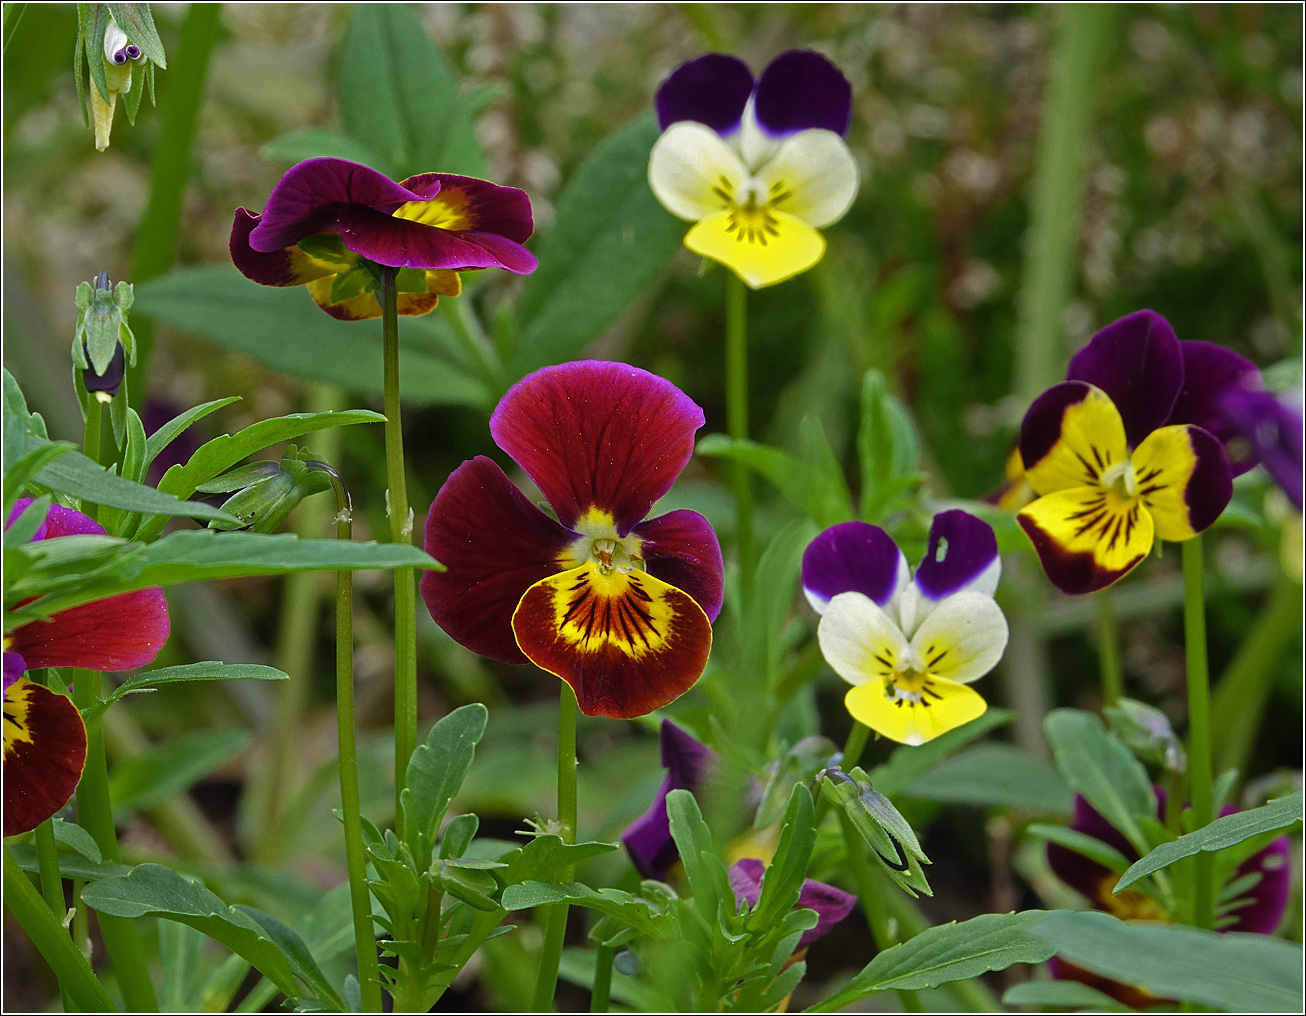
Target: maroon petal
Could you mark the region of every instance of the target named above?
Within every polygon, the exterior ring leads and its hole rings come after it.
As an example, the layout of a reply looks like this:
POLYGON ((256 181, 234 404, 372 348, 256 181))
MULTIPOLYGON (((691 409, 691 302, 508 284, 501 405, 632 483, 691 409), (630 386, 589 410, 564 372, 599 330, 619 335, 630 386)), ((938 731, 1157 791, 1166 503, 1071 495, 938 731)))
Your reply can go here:
POLYGON ((69 699, 25 678, 4 692, 3 805, 3 836, 8 837, 30 831, 61 809, 72 795, 84 767, 86 752, 86 732, 80 713, 69 699))
POLYGON ((279 287, 296 286, 336 274, 336 268, 309 256, 293 245, 267 252, 256 251, 249 243, 250 236, 259 224, 260 217, 239 207, 235 213, 229 244, 229 250, 233 263, 244 276, 261 285, 279 287))
POLYGON ((476 178, 449 174, 430 173, 409 177, 401 185, 418 194, 432 206, 429 210, 416 208, 398 210, 397 215, 430 225, 437 225, 447 230, 468 230, 494 234, 523 244, 533 233, 533 219, 529 197, 525 191, 476 178))
POLYGON ((561 570, 558 558, 576 537, 535 507, 509 480, 497 464, 480 455, 455 469, 433 501, 426 524, 424 549, 448 570, 423 572, 420 584, 421 594, 434 620, 456 641, 479 654, 505 663, 522 664, 529 662, 516 643, 510 620, 523 594, 533 584, 561 570))
POLYGON ((702 123, 722 135, 728 135, 739 127, 745 107, 754 87, 754 77, 747 65, 737 58, 722 53, 709 53, 680 65, 659 87, 655 98, 660 130, 664 130, 674 123, 687 120, 702 123))
POLYGON ((569 528, 593 509, 609 517, 623 537, 670 488, 693 454, 693 433, 706 422, 702 410, 670 382, 641 369, 624 364, 599 361, 579 361, 540 369, 516 383, 499 403, 489 423, 495 442, 528 473, 569 528))
POLYGON ((7 639, 10 649, 21 654, 29 669, 48 667, 77 667, 101 671, 120 671, 143 666, 153 661, 169 634, 169 618, 162 588, 152 587, 107 598, 55 613, 48 621, 34 621, 19 627, 7 639))
POLYGON ((756 89, 755 112, 758 123, 771 136, 783 136, 805 129, 818 128, 832 131, 842 136, 847 133, 851 122, 852 102, 851 86, 840 70, 823 55, 809 50, 791 50, 778 55, 762 73, 756 89))
POLYGON ((698 603, 710 621, 715 621, 722 606, 724 577, 722 556, 718 539, 710 524, 702 515, 688 510, 677 510, 639 524, 633 531, 642 541, 641 549, 648 571, 656 577, 684 591, 698 603))
MULTIPOLYGON (((1167 320, 1152 310, 1141 310, 1126 316, 1097 332, 1086 346, 1071 359, 1066 380, 1087 382, 1105 391, 1121 414, 1130 447, 1136 447, 1146 435, 1167 422, 1184 382, 1184 362, 1178 339, 1167 320)), ((1025 456, 1026 464, 1035 460, 1025 456)))
POLYGON ((1255 466, 1258 459, 1252 451, 1231 446, 1240 435, 1236 426, 1226 418, 1221 409, 1221 397, 1228 391, 1236 389, 1257 390, 1261 388, 1260 374, 1255 365, 1245 358, 1218 344, 1194 340, 1180 342, 1184 371, 1184 383, 1167 423, 1173 424, 1194 424, 1213 434, 1226 448, 1234 476, 1241 475, 1255 466))
POLYGON ((418 195, 371 168, 344 160, 324 157, 306 160, 287 170, 271 192, 260 221, 249 237, 249 245, 256 251, 271 253, 293 245, 309 234, 319 232, 333 224, 339 206, 357 204, 388 214, 404 202, 421 199, 418 195))
MULTIPOLYGON (((1049 842, 1046 849, 1048 861, 1054 873, 1064 882, 1090 900, 1100 909, 1107 909, 1118 876, 1108 868, 1071 849, 1049 842)), ((1077 794, 1074 800, 1074 809, 1071 829, 1097 839, 1120 851, 1130 862, 1138 858, 1137 852, 1123 835, 1117 830, 1081 796, 1077 794)))
POLYGON ((490 232, 449 230, 381 212, 361 205, 348 205, 337 210, 334 220, 347 249, 380 265, 431 270, 499 267, 520 274, 531 273, 537 265, 536 257, 517 242, 490 232))

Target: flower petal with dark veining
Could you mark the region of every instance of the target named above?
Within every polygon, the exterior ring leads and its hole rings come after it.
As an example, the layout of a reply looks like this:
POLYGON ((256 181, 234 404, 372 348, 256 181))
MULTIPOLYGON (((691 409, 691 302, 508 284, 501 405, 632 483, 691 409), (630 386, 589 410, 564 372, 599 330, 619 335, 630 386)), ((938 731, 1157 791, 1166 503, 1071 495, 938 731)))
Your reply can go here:
POLYGON ((688 594, 703 610, 710 621, 716 621, 723 602, 724 568, 719 542, 714 530, 703 516, 688 510, 676 510, 634 526, 633 532, 642 541, 641 550, 649 573, 688 594))

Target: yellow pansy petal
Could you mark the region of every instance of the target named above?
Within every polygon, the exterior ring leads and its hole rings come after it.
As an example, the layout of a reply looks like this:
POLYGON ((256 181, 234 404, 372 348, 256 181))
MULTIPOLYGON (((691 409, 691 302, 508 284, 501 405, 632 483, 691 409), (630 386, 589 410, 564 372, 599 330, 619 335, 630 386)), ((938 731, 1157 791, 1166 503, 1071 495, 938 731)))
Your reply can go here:
POLYGON ((1116 487, 1109 489, 1085 486, 1058 491, 1036 500, 1021 510, 1016 518, 1034 545, 1047 577, 1063 592, 1081 594, 1095 591, 1111 584, 1136 566, 1150 551, 1154 538, 1153 519, 1139 498, 1122 496, 1116 487))
POLYGON ((1209 526, 1225 508, 1232 495, 1231 471, 1222 444, 1206 430, 1190 425, 1160 427, 1147 436, 1135 450, 1132 460, 1139 494, 1152 516, 1156 538, 1177 542, 1189 539, 1209 526))
POLYGON ((689 231, 684 242, 689 250, 727 265, 750 287, 756 289, 782 282, 813 267, 823 256, 826 242, 817 231, 797 217, 762 206, 732 207, 705 218, 689 231))
POLYGON ((690 221, 697 221, 745 200, 749 182, 748 173, 736 153, 715 131, 698 122, 682 121, 669 127, 653 146, 648 169, 648 179, 655 196, 672 214, 690 221))
POLYGON ((937 678, 928 678, 917 702, 916 697, 906 697, 894 686, 881 678, 852 688, 845 697, 845 706, 852 717, 884 736, 899 743, 910 745, 919 745, 981 716, 988 709, 985 699, 968 686, 937 678))
POLYGON ((1096 387, 1077 381, 1054 385, 1034 401, 1022 422, 1019 448, 1025 467, 1025 478, 1036 493, 1042 495, 1065 489, 1096 484, 1103 472, 1124 461, 1128 454, 1124 424, 1118 411, 1108 396, 1096 387))
POLYGON ((785 140, 774 157, 756 176, 763 196, 774 209, 796 216, 814 228, 820 228, 839 221, 851 206, 858 190, 858 169, 851 152, 841 137, 830 130, 811 129, 800 132, 785 140))
POLYGON ((887 613, 863 593, 847 592, 834 596, 829 602, 818 626, 818 640, 823 656, 840 677, 855 685, 890 677, 905 667, 909 646, 897 625, 887 613))

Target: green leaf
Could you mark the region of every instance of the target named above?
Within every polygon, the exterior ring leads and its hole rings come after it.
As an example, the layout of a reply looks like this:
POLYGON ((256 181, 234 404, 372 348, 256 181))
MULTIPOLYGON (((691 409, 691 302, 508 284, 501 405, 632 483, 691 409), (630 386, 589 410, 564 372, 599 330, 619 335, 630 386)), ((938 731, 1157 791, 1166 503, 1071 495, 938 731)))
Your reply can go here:
POLYGON ((798 901, 807 872, 808 863, 816 837, 812 796, 805 785, 799 784, 792 789, 776 851, 766 869, 759 899, 750 916, 747 926, 752 930, 765 931, 782 920, 798 901))
POLYGON ((841 990, 805 1011, 810 1012, 832 1012, 872 993, 890 990, 918 990, 936 987, 943 983, 976 977, 989 971, 1003 970, 1015 963, 1039 963, 1051 956, 1054 950, 1029 932, 1030 927, 1048 916, 1048 912, 1034 910, 1007 914, 987 914, 962 923, 950 923, 930 928, 916 936, 879 954, 841 990))
POLYGON ((1014 986, 1006 991, 1002 999, 1005 1004, 1030 1006, 1043 1011, 1052 1006, 1067 1007, 1083 1007, 1093 1011, 1118 1012, 1132 1012, 1133 1010, 1103 992, 1076 981, 1028 981, 1014 986))
POLYGON ((814 519, 821 528, 854 518, 851 495, 841 466, 829 442, 819 418, 812 415, 805 415, 800 424, 799 437, 800 449, 803 459, 812 465, 820 477, 823 488, 828 491, 828 514, 814 519))
POLYGON ((1180 836, 1177 840, 1162 844, 1136 862, 1126 871, 1113 890, 1117 893, 1145 877, 1183 858, 1205 851, 1218 851, 1235 845, 1254 836, 1292 827, 1303 820, 1303 791, 1299 790, 1294 793, 1270 802, 1260 807, 1215 819, 1211 824, 1196 831, 1180 836))
POLYGON ((1033 823, 1026 829, 1030 834, 1079 853, 1116 872, 1122 872, 1128 867, 1130 862, 1120 851, 1095 837, 1064 826, 1041 823, 1033 823))
POLYGON ((680 245, 687 226, 660 207, 647 182, 648 158, 660 131, 652 112, 637 118, 598 145, 583 162, 559 194, 554 223, 536 245, 540 268, 527 278, 516 306, 516 332, 520 341, 511 360, 513 380, 543 365, 572 359, 657 279, 680 245))
POLYGON ((1062 814, 1069 813, 1073 804, 1073 794, 1050 764, 1026 751, 1005 743, 983 743, 940 761, 914 780, 903 792, 904 796, 937 802, 1018 808, 1062 814))
MULTIPOLYGON (((7 467, 4 476, 4 507, 6 520, 15 501, 22 496, 27 486, 41 469, 58 456, 73 450, 73 444, 66 442, 50 442, 39 446, 24 454, 26 439, 25 434, 18 445, 19 452, 12 458, 6 450, 7 467)), ((5 424, 7 430, 10 418, 6 418, 5 424)), ((44 513, 39 518, 44 521, 44 513)))
POLYGON ((454 710, 433 726, 425 742, 414 750, 407 767, 404 812, 404 839, 423 870, 427 865, 444 815, 450 803, 461 787, 473 760, 476 747, 484 733, 489 711, 481 703, 473 703, 454 710))
POLYGON ((93 863, 100 863, 103 858, 97 843, 87 831, 75 823, 55 817, 52 821, 52 829, 55 840, 71 848, 93 863))
POLYGON ((747 440, 736 440, 722 434, 711 434, 699 440, 695 450, 699 455, 724 458, 742 463, 769 481, 797 507, 823 527, 845 520, 851 515, 846 487, 841 475, 832 477, 811 463, 799 460, 781 450, 747 440))
POLYGON ((785 619, 792 605, 804 549, 816 533, 812 523, 804 519, 788 523, 771 540, 758 563, 756 580, 754 584, 753 607, 741 621, 743 672, 755 675, 773 687, 780 678, 783 653, 785 619))
POLYGON ((149 3, 108 3, 108 8, 114 20, 131 41, 139 47, 146 58, 166 70, 166 56, 151 15, 149 3))
MULTIPOLYGON (((136 307, 144 315, 250 357, 267 366, 292 376, 332 382, 353 393, 380 396, 383 392, 381 327, 378 321, 343 322, 322 312, 303 289, 266 287, 248 281, 233 267, 205 267, 178 271, 143 282, 136 287, 136 307)), ((437 315, 405 318, 400 328, 401 394, 407 405, 452 404, 488 409, 495 401, 466 359, 448 325, 437 315)))
POLYGON ((654 914, 647 903, 625 892, 609 888, 596 890, 578 882, 560 883, 528 881, 505 888, 502 898, 504 909, 510 911, 522 910, 558 903, 568 903, 583 906, 614 917, 644 934, 659 937, 667 933, 669 921, 654 914))
POLYGON ((862 411, 858 442, 861 469, 863 518, 873 522, 882 520, 898 495, 909 488, 915 481, 919 457, 919 439, 909 412, 898 399, 888 392, 883 375, 877 370, 871 370, 864 376, 862 390, 862 411))
POLYGON ((219 661, 206 661, 192 664, 161 668, 144 672, 123 682, 94 708, 98 712, 129 694, 151 691, 160 685, 181 682, 208 680, 287 680, 289 675, 273 667, 249 664, 226 664, 219 661))
POLYGON ((378 159, 364 144, 346 135, 324 128, 304 128, 276 138, 264 144, 260 151, 262 157, 271 161, 294 163, 317 157, 331 157, 359 163, 384 172, 382 165, 384 160, 378 159))
POLYGON ((1156 803, 1146 771, 1132 753, 1115 737, 1108 732, 1097 717, 1079 710, 1057 709, 1045 718, 1044 729, 1055 754, 1056 764, 1067 784, 1082 795, 1113 827, 1120 831, 1141 855, 1148 852, 1150 845, 1138 822, 1138 817, 1153 817, 1156 811, 1156 803))
POLYGON ((110 793, 116 809, 124 811, 147 807, 188 789, 247 747, 252 736, 245 729, 232 727, 214 730, 202 730, 191 732, 170 745, 147 749, 115 767, 110 782, 110 793))
POLYGON ((998 727, 1011 722, 1015 716, 1014 712, 998 708, 991 708, 978 718, 919 746, 902 746, 895 748, 888 761, 875 767, 870 773, 870 780, 877 790, 889 797, 896 797, 939 760, 998 727))
POLYGON ((711 833, 691 792, 683 789, 674 789, 667 795, 666 803, 670 832, 679 852, 682 863, 693 894, 695 908, 709 925, 717 924, 719 906, 731 899, 721 891, 721 880, 724 870, 715 854, 711 833), (722 868, 719 874, 713 869, 722 868))
POLYGON ((192 408, 178 415, 159 428, 147 438, 144 464, 147 469, 170 443, 193 423, 207 415, 241 399, 237 395, 208 402, 192 408))
MULTIPOLYGON (((61 852, 57 855, 61 876, 65 878, 92 881, 124 874, 131 869, 126 866, 105 861, 95 862, 81 855, 61 852)), ((35 874, 39 874, 40 866, 34 844, 28 843, 6 847, 22 870, 35 874)))
POLYGON ((499 859, 508 866, 500 873, 508 883, 513 883, 554 878, 565 868, 573 867, 581 861, 619 849, 619 844, 594 841, 576 844, 565 844, 557 834, 545 834, 533 838, 523 846, 502 855, 499 859))
POLYGON ((302 995, 287 957, 259 923, 246 913, 229 906, 203 886, 189 881, 165 866, 157 864, 141 864, 124 875, 99 880, 83 888, 82 900, 86 905, 102 913, 128 918, 151 916, 177 921, 195 928, 239 955, 262 973, 291 999, 302 995))
POLYGON ((1065 960, 1099 975, 1144 989, 1157 996, 1234 1012, 1302 1012, 1302 947, 1271 936, 1241 933, 1217 933, 1184 925, 1149 923, 1126 924, 1105 913, 1087 911, 1051 913, 1030 927, 1031 933, 1049 944, 1065 960))
POLYGON ((302 982, 316 993, 318 999, 332 1004, 338 1008, 343 1008, 343 1002, 330 983, 318 967, 309 948, 297 933, 270 915, 250 906, 238 904, 231 909, 244 913, 256 922, 269 939, 275 943, 285 957, 294 973, 302 982))

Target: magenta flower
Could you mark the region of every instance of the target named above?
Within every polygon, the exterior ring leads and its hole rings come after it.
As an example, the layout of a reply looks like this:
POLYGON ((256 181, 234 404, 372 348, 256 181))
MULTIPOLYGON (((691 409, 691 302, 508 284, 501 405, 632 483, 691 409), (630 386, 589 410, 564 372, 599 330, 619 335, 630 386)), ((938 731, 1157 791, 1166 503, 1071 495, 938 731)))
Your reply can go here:
POLYGON ((716 753, 668 720, 662 720, 659 741, 662 765, 668 772, 649 809, 623 832, 621 839, 635 867, 644 878, 664 881, 669 870, 679 859, 678 850, 671 835, 665 800, 672 790, 683 789, 696 794, 702 785, 708 770, 718 759, 716 753))
POLYGON ((1019 447, 1025 478, 1039 497, 1020 511, 1018 520, 1035 547, 1048 578, 1065 593, 1082 594, 1105 588, 1129 572, 1147 555, 1156 539, 1180 542, 1196 536, 1216 520, 1232 496, 1232 477, 1253 467, 1255 459, 1239 455, 1231 465, 1227 447, 1238 435, 1221 414, 1219 398, 1231 387, 1258 377, 1255 366, 1225 348, 1206 342, 1179 342, 1166 319, 1145 309, 1125 317, 1102 329, 1070 363, 1066 382, 1051 387, 1034 401, 1022 422, 1019 447))
POLYGON ((569 683, 584 714, 624 718, 638 717, 670 703, 695 683, 705 667, 723 591, 723 565, 717 537, 704 517, 682 509, 645 521, 650 509, 669 489, 693 453, 693 433, 705 423, 701 409, 667 380, 621 363, 585 361, 544 368, 512 386, 489 420, 493 439, 539 487, 555 513, 554 518, 534 506, 490 459, 480 456, 456 468, 437 495, 426 522, 425 549, 447 568, 423 573, 420 590, 434 620, 457 641, 483 656, 512 664, 532 662, 569 683))
POLYGON ((270 287, 308 285, 310 294, 324 311, 344 321, 380 317, 375 265, 397 268, 398 313, 415 316, 431 312, 441 295, 456 296, 460 291, 459 271, 497 266, 519 274, 532 273, 538 262, 522 245, 534 231, 529 199, 523 191, 464 176, 433 173, 416 175, 398 183, 365 166, 336 158, 314 158, 292 167, 275 186, 261 216, 241 208, 236 211, 230 242, 232 261, 248 279, 270 287))
MULTIPOLYGON (((812 879, 805 879, 795 908, 814 910, 818 916, 818 924, 804 932, 798 943, 798 949, 803 949, 822 937, 849 914, 857 903, 857 897, 838 888, 812 879)), ((731 887, 739 903, 754 907, 760 898, 766 868, 761 860, 744 857, 729 868, 728 874, 731 887)))
MULTIPOLYGON (((10 836, 31 830, 64 806, 73 793, 85 763, 86 735, 81 716, 71 700, 23 676, 29 668, 72 667, 111 671, 135 668, 152 662, 168 636, 169 620, 162 590, 156 586, 99 600, 53 614, 48 621, 34 621, 20 626, 4 637, 4 797, 3 836, 10 836)), ((53 504, 32 540, 91 534, 103 536, 106 530, 80 512, 53 504)), ((29 497, 17 500, 5 527, 13 523, 33 502, 29 497)))

